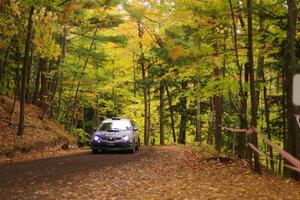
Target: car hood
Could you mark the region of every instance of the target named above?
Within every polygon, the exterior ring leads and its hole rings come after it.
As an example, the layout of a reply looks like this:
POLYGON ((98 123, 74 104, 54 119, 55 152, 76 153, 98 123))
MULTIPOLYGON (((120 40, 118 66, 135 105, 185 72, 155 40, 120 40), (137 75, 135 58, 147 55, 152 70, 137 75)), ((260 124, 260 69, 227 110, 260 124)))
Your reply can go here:
POLYGON ((121 137, 125 135, 131 136, 133 134, 129 131, 125 131, 113 132, 102 131, 98 131, 94 134, 97 135, 111 137, 121 137))

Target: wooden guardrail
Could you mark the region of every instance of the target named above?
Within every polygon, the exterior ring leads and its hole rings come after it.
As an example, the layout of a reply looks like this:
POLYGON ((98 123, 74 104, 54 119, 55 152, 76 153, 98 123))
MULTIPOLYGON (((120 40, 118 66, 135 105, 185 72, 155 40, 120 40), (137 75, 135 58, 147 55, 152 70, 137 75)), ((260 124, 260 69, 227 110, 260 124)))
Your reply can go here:
MULTIPOLYGON (((249 135, 253 134, 257 134, 262 138, 264 142, 273 148, 279 154, 288 161, 291 165, 285 164, 283 165, 286 167, 299 173, 300 173, 300 161, 296 158, 287 152, 282 149, 281 148, 281 147, 276 144, 275 144, 264 135, 259 132, 258 131, 256 128, 245 129, 241 129, 229 128, 225 127, 224 129, 230 132, 243 133, 249 134, 249 135)), ((261 151, 256 146, 251 143, 246 144, 251 148, 251 150, 259 154, 259 155, 263 155, 267 158, 272 160, 271 158, 261 151)), ((300 115, 297 115, 296 117, 298 125, 299 125, 300 128, 300 115)))

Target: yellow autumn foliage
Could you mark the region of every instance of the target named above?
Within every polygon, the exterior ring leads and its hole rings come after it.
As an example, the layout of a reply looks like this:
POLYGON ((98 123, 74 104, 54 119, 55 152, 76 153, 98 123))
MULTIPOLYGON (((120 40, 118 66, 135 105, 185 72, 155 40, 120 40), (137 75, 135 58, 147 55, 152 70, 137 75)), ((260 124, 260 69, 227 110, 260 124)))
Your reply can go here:
POLYGON ((184 52, 182 48, 183 47, 178 46, 174 46, 174 47, 170 49, 168 56, 172 61, 176 61, 177 60, 181 57, 183 56, 184 52))
POLYGON ((42 9, 40 12, 36 13, 34 18, 35 36, 33 42, 36 46, 36 50, 41 57, 44 58, 52 58, 55 60, 57 60, 60 54, 60 46, 56 41, 54 37, 54 34, 58 33, 58 31, 55 27, 55 23, 56 24, 58 19, 56 15, 51 12, 46 11, 46 9, 42 9))

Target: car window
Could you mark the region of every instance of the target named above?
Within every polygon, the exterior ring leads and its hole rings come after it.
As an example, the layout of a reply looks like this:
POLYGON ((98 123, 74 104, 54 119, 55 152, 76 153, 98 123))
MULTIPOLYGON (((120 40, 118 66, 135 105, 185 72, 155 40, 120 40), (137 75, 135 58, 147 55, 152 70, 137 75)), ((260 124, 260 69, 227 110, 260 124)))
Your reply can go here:
POLYGON ((114 121, 104 122, 101 123, 99 129, 97 130, 102 131, 132 131, 132 127, 130 123, 131 122, 126 121, 118 120, 114 121))
POLYGON ((134 129, 138 129, 137 128, 135 123, 131 121, 131 125, 134 131, 134 129))

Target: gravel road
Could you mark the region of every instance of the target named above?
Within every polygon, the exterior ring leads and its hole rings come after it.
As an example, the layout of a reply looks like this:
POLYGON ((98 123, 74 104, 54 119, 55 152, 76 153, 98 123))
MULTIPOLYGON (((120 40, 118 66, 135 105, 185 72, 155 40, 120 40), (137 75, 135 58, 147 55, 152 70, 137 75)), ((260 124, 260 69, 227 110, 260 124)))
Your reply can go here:
POLYGON ((111 199, 123 200, 130 199, 196 199, 294 199, 300 199, 300 184, 273 176, 261 176, 253 173, 239 161, 231 163, 221 163, 214 161, 203 162, 203 158, 189 148, 181 146, 167 146, 165 147, 145 147, 140 151, 134 154, 126 153, 118 153, 92 154, 88 151, 66 156, 6 164, 0 164, 0 200, 13 199, 96 199, 102 200, 111 199))
MULTIPOLYGON (((108 167, 112 167, 116 168, 129 162, 133 162, 137 160, 141 157, 147 156, 151 151, 140 151, 133 154, 122 152, 110 152, 106 153, 92 154, 90 150, 78 154, 74 154, 60 157, 34 160, 35 161, 29 161, 13 163, 0 164, 0 200, 9 199, 31 199, 44 197, 52 199, 64 194, 57 194, 56 191, 67 186, 75 184, 76 186, 79 180, 84 180, 87 174, 93 171, 100 171, 108 167), (49 191, 44 191, 43 189, 48 186, 49 191)), ((81 198, 79 195, 77 198, 81 198)), ((92 187, 88 189, 93 189, 92 187)))

